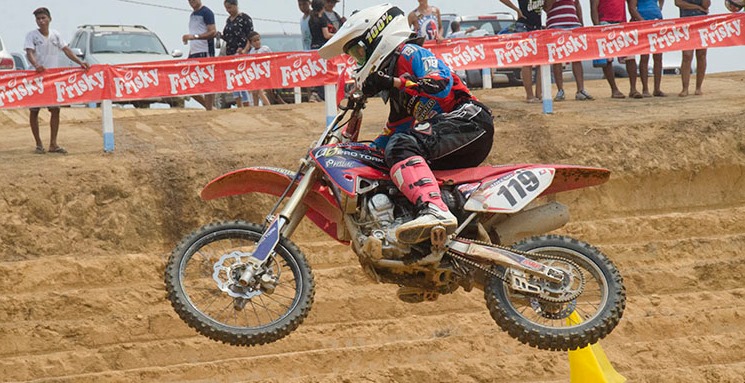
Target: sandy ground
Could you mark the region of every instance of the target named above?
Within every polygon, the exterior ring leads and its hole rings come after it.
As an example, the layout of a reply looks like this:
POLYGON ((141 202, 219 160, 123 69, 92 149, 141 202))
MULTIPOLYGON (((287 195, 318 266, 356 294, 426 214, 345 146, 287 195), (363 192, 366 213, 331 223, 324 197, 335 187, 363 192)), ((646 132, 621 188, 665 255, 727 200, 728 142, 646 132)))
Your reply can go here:
MULTIPOLYGON (((206 203, 197 194, 209 180, 229 170, 257 164, 295 168, 297 160, 323 127, 324 111, 320 103, 210 112, 182 110, 116 110, 116 152, 103 154, 100 110, 77 108, 63 109, 60 141, 71 153, 36 155, 25 111, 0 111, 0 348, 0 381, 110 382, 569 382, 567 354, 537 351, 508 337, 491 321, 480 292, 457 292, 431 303, 405 304, 395 297, 396 286, 374 284, 364 277, 351 251, 331 241, 309 225, 302 226, 294 239, 308 256, 316 276, 317 294, 311 315, 297 331, 277 343, 255 348, 234 348, 201 337, 181 322, 166 300, 162 279, 164 259, 179 239, 202 224, 221 219, 259 220, 272 200, 247 196, 206 203)), ((612 257, 624 275, 628 291, 628 306, 620 326, 601 343, 617 370, 632 382, 745 382, 745 289, 742 284, 745 268, 745 126, 742 106, 745 72, 707 75, 704 96, 677 97, 679 77, 665 77, 663 87, 672 97, 614 101, 604 80, 587 83, 597 101, 557 103, 555 115, 542 115, 540 105, 524 104, 522 88, 494 89, 474 92, 495 111, 497 135, 489 163, 535 162, 584 164, 612 169, 612 181, 598 188, 561 194, 558 200, 570 206, 572 222, 560 231, 595 244, 612 257)), ((366 135, 374 135, 387 111, 376 99, 366 110, 366 135)), ((568 83, 567 94, 573 95, 574 84, 568 83)), ((41 127, 46 141, 49 127, 41 127)))

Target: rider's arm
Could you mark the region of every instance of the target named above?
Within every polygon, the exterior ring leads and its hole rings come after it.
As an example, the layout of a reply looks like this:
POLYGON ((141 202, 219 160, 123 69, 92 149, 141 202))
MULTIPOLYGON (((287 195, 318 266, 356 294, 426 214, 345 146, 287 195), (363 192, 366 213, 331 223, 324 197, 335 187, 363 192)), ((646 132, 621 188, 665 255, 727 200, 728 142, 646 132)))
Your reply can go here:
POLYGON ((402 56, 399 62, 398 73, 406 73, 406 75, 399 77, 399 81, 394 81, 394 85, 411 96, 444 97, 449 93, 453 82, 452 73, 446 65, 439 60, 436 56, 426 49, 417 49, 412 53, 407 54, 406 50, 402 51, 402 56))

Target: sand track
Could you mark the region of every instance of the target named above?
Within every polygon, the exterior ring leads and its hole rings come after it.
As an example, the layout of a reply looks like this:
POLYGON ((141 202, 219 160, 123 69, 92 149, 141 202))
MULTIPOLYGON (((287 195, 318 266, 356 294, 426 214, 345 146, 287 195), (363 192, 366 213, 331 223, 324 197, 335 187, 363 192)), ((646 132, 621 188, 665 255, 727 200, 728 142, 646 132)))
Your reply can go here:
MULTIPOLYGON (((302 382, 568 382, 569 369, 565 354, 536 351, 508 337, 490 319, 480 292, 457 292, 432 303, 409 305, 395 298, 395 286, 374 284, 365 277, 352 253, 305 223, 294 238, 311 262, 317 285, 314 307, 303 325, 286 339, 262 347, 236 348, 203 338, 181 322, 166 300, 162 279, 164 261, 177 242, 192 230, 213 220, 260 220, 273 201, 268 197, 246 196, 204 203, 197 193, 208 180, 230 170, 255 164, 296 168, 296 161, 323 126, 323 106, 307 104, 208 113, 197 111, 116 110, 116 153, 101 154, 100 111, 76 108, 64 109, 61 141, 72 153, 66 156, 34 155, 24 111, 0 111, 0 268, 0 381, 62 382, 209 382, 213 381, 302 382)), ((745 382, 745 288, 741 287, 745 269, 745 114, 741 108, 743 72, 707 76, 705 97, 621 100, 606 99, 606 83, 589 81, 588 88, 599 99, 590 103, 566 102, 555 105, 558 113, 544 117, 538 107, 521 103, 521 89, 513 88, 475 92, 494 109, 498 133, 489 163, 554 162, 607 167, 613 171, 611 181, 601 187, 561 194, 558 199, 569 206, 573 220, 559 231, 594 244, 610 256, 622 272, 628 291, 627 309, 618 328, 601 343, 618 371, 633 382, 745 382)), ((385 108, 374 100, 367 109, 365 134, 371 136, 383 120, 385 108)), ((667 90, 678 89, 678 78, 670 77, 662 85, 667 90)))

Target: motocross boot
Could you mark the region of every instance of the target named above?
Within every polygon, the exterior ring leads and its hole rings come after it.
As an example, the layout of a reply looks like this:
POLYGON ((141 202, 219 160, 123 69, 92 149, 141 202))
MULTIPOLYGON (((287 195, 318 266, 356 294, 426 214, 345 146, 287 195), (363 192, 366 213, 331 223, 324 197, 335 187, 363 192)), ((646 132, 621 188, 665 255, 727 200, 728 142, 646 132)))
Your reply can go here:
POLYGON ((391 169, 391 177, 394 183, 410 201, 417 206, 421 207, 417 218, 401 225, 396 229, 396 238, 401 243, 412 244, 422 242, 430 239, 432 229, 441 226, 446 230, 447 234, 454 232, 457 226, 457 218, 450 212, 441 197, 439 187, 432 172, 422 156, 413 156, 397 163, 391 169))

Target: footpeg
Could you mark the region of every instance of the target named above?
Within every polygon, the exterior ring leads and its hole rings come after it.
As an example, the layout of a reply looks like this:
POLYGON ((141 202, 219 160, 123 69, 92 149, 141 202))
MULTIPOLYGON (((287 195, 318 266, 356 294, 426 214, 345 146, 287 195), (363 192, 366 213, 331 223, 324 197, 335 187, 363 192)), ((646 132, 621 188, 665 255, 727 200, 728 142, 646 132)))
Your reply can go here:
POLYGON ((431 245, 430 249, 431 253, 425 257, 415 262, 418 265, 428 265, 439 264, 446 250, 445 245, 447 241, 447 232, 445 226, 439 225, 431 229, 430 234, 430 239, 431 245))
POLYGON ((445 246, 447 239, 447 232, 445 226, 438 225, 431 230, 430 234, 431 246, 433 251, 445 251, 445 246))

